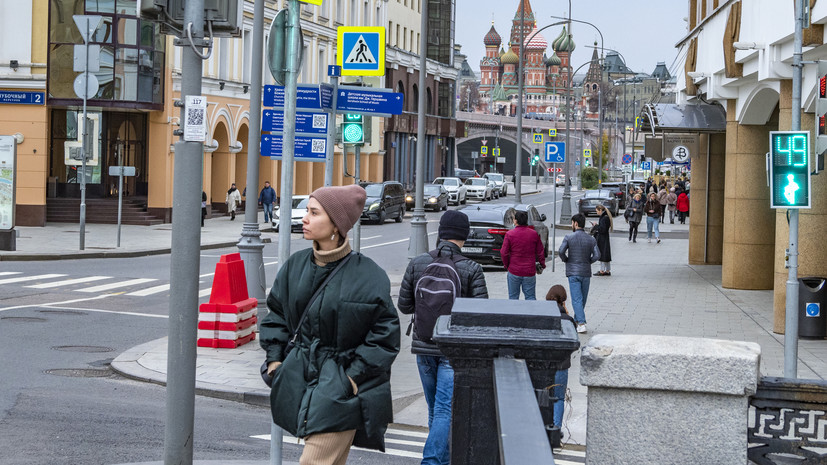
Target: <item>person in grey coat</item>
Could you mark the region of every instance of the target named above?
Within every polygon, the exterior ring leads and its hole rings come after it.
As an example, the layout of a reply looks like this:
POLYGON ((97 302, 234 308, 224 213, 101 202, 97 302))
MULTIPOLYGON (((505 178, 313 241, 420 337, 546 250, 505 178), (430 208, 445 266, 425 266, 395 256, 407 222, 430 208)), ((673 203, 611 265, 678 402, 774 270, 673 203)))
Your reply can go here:
POLYGON ((633 197, 632 201, 625 211, 624 216, 630 226, 629 233, 629 241, 636 243, 636 239, 638 231, 638 227, 642 219, 644 206, 644 202, 640 194, 636 193, 633 197))
POLYGON ((566 273, 569 283, 569 290, 571 295, 575 321, 577 325, 577 333, 587 333, 585 312, 584 310, 588 295, 591 275, 591 265, 600 259, 600 252, 596 240, 583 229, 586 221, 584 215, 578 213, 572 216, 572 233, 565 236, 558 252, 559 257, 566 265, 566 273))

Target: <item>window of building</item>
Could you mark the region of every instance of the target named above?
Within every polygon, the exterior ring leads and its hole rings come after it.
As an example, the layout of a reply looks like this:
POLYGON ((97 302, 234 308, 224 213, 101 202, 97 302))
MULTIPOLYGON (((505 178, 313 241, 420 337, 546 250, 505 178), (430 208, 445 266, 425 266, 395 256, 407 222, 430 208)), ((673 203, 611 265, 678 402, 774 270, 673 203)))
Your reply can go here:
POLYGON ((318 82, 321 83, 325 82, 325 79, 327 75, 326 49, 320 47, 318 55, 318 82))
POLYGON ((358 4, 357 0, 351 0, 350 11, 350 25, 353 26, 357 26, 359 22, 357 22, 359 17, 358 12, 358 4))
POLYGON ((427 57, 441 63, 448 65, 453 65, 454 33, 454 22, 455 0, 425 0, 429 1, 428 22, 427 52, 427 57))
POLYGON ((322 2, 321 6, 319 10, 319 15, 324 18, 329 18, 330 8, 330 0, 322 0, 322 2))
POLYGON ((408 49, 407 44, 407 28, 403 28, 402 37, 403 41, 402 44, 402 48, 406 50, 408 49))
POLYGON ((392 37, 390 35, 393 34, 394 29, 393 28, 393 22, 389 20, 388 24, 387 33, 389 34, 386 38, 388 45, 393 45, 392 41, 392 37))
POLYGON ((412 88, 412 106, 413 112, 417 112, 419 108, 419 94, 418 87, 415 83, 412 88))
POLYGON ((104 19, 89 43, 101 45, 100 60, 100 71, 94 73, 98 79, 100 86, 98 92, 90 99, 94 106, 117 106, 119 102, 131 102, 129 106, 135 108, 160 109, 163 103, 163 89, 165 54, 165 36, 160 33, 157 25, 150 21, 142 21, 138 16, 136 0, 110 0, 88 1, 85 6, 74 0, 52 0, 50 4, 49 25, 48 92, 49 103, 53 105, 78 105, 80 100, 73 91, 74 78, 80 73, 73 72, 74 45, 84 43, 72 18, 73 14, 101 15, 104 19))
POLYGON ((252 30, 245 30, 243 34, 243 45, 242 68, 242 81, 245 83, 251 83, 252 57, 252 30))
POLYGON ((343 8, 344 8, 343 4, 343 0, 336 0, 336 21, 342 24, 343 22, 344 13, 343 8))
POLYGON ((218 51, 219 59, 219 79, 225 80, 229 80, 230 68, 231 46, 230 48, 231 39, 227 38, 221 38, 219 41, 218 51))
POLYGON ((396 27, 395 41, 394 46, 399 47, 400 43, 400 38, 401 28, 399 24, 397 24, 396 27))

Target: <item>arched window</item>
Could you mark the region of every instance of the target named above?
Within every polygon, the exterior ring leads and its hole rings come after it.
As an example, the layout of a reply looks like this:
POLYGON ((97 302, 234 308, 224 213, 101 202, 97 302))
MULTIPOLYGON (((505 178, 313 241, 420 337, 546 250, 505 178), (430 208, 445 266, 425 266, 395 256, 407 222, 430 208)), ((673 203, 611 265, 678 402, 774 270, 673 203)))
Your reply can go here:
POLYGON ((426 114, 429 115, 433 114, 433 102, 431 89, 429 86, 426 90, 426 114))
POLYGON ((413 111, 416 112, 419 110, 419 94, 418 87, 415 83, 412 88, 413 93, 412 104, 413 111))

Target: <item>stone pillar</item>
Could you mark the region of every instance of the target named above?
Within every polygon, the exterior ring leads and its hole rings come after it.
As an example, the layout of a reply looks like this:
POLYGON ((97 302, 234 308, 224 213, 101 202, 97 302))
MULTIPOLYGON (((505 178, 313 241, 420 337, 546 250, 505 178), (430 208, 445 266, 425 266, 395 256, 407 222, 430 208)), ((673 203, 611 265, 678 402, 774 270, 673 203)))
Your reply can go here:
POLYGON ((723 235, 726 138, 724 134, 701 134, 699 138, 699 149, 691 157, 692 174, 691 181, 691 199, 689 225, 689 263, 695 265, 711 264, 718 265, 722 264, 723 248, 723 235))
MULTIPOLYGON (((769 207, 769 190, 766 180, 766 154, 769 144, 769 130, 777 130, 776 115, 765 125, 742 125, 736 120, 736 100, 729 100, 727 106, 726 161, 725 173, 722 272, 722 284, 724 288, 745 289, 771 289, 773 276, 773 255, 775 247, 775 214, 769 207)), ((691 203, 690 214, 694 211, 691 203)))
MULTIPOLYGON (((827 229, 827 173, 821 173, 811 178, 811 209, 802 209, 799 213, 799 277, 816 276, 827 277, 827 248, 824 240, 827 229)), ((785 266, 785 252, 789 243, 789 230, 786 217, 787 210, 780 209, 775 211, 776 230, 775 241, 774 312, 773 332, 784 333, 785 327, 785 305, 788 270, 785 266)), ((814 113, 801 113, 801 129, 811 130, 811 141, 814 137, 814 113)), ((784 117, 778 127, 782 130, 789 130, 790 126, 789 119, 784 117)))
POLYGON ((747 461, 747 435, 749 396, 756 392, 759 375, 760 346, 756 343, 680 337, 600 334, 594 336, 582 350, 581 359, 580 383, 588 387, 588 399, 586 455, 590 463, 646 464, 691 463, 744 465, 747 461))

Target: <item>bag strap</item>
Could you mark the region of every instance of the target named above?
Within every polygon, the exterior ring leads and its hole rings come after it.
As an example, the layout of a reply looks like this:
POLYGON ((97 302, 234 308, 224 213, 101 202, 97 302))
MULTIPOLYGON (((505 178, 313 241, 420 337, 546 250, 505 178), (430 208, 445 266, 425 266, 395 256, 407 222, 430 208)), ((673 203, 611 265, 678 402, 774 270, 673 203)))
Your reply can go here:
POLYGON ((352 252, 339 262, 339 263, 330 273, 316 290, 310 299, 304 310, 301 318, 296 328, 290 341, 294 343, 307 316, 309 308, 311 307, 324 288, 336 274, 347 262, 355 254, 352 252))

